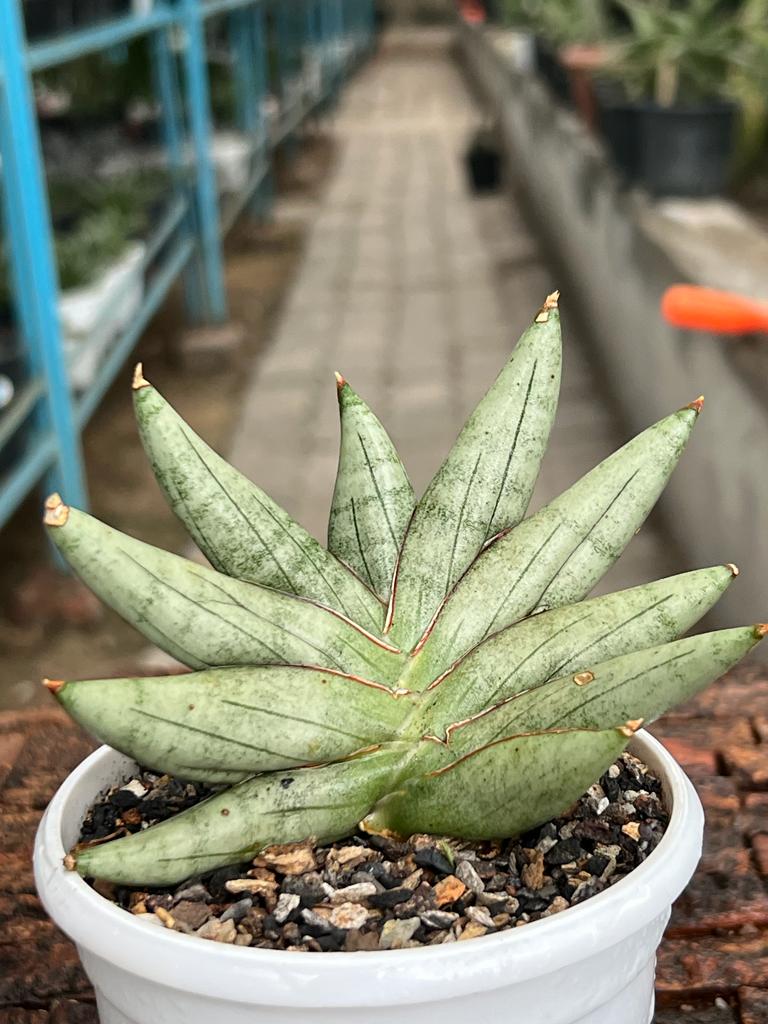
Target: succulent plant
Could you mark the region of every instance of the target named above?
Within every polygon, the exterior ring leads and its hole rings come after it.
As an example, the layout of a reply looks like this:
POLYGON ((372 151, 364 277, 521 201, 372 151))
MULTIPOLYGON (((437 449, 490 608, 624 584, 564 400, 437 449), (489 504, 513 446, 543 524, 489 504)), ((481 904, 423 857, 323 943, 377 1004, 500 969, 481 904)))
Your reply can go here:
POLYGON ((753 625, 679 639, 715 602, 738 572, 733 565, 706 568, 601 597, 584 599, 637 531, 661 493, 688 440, 703 403, 698 399, 641 433, 541 510, 524 519, 556 410, 562 351, 556 293, 547 299, 418 503, 391 441, 377 418, 343 378, 337 376, 342 442, 326 550, 262 492, 203 443, 137 370, 133 387, 141 437, 161 488, 213 568, 150 547, 50 497, 44 517, 53 541, 86 583, 145 636, 194 671, 174 677, 45 682, 73 718, 110 745, 156 770, 227 786, 202 803, 140 833, 71 852, 67 863, 83 874, 122 883, 167 884, 251 857, 271 844, 341 838, 358 827, 401 834, 427 832, 475 839, 517 835, 563 811, 613 762, 639 727, 717 678, 759 641, 766 628, 753 625))

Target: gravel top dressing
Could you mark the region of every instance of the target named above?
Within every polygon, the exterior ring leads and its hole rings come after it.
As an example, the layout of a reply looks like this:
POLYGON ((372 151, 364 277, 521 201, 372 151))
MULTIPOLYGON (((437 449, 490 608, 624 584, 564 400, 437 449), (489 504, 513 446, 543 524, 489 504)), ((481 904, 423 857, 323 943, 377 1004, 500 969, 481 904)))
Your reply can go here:
MULTIPOLYGON (((321 952, 393 949, 460 941, 516 927, 561 912, 618 882, 648 857, 664 834, 669 818, 662 802, 660 781, 637 758, 625 753, 566 814, 516 839, 471 843, 418 834, 403 842, 361 832, 338 843, 318 847, 313 841, 268 849, 251 862, 221 869, 172 889, 145 889, 94 882, 97 891, 146 923, 220 942, 260 948, 321 952)), ((137 831, 197 803, 212 792, 212 788, 144 771, 99 799, 85 819, 79 840, 88 843, 137 831)))

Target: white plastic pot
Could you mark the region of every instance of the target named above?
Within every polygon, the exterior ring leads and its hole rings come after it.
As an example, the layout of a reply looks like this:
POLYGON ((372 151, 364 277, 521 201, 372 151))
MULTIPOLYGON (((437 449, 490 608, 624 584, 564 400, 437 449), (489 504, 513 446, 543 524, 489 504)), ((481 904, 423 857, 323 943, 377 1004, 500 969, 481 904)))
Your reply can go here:
POLYGON ((518 72, 522 74, 531 74, 535 69, 535 48, 534 37, 532 33, 520 31, 506 31, 498 33, 494 40, 495 44, 498 49, 518 72))
POLYGON ((96 376, 101 359, 112 341, 128 326, 140 308, 144 297, 144 259, 146 248, 143 242, 132 242, 114 263, 104 269, 94 281, 83 287, 66 291, 60 296, 58 308, 65 356, 68 366, 71 385, 77 391, 86 390, 96 376))
POLYGON ((219 191, 225 194, 239 194, 246 186, 248 182, 252 152, 252 143, 247 137, 236 132, 222 131, 214 134, 211 153, 216 172, 219 191))
POLYGON ((41 822, 35 847, 35 873, 39 895, 52 918, 75 942, 96 994, 102 1024, 357 1024, 468 1024, 649 1024, 652 1017, 655 954, 673 902, 689 881, 700 855, 704 816, 697 795, 679 766, 657 741, 642 732, 634 738, 632 750, 663 777, 666 801, 672 812, 670 827, 656 850, 639 868, 608 890, 561 914, 512 930, 463 942, 395 951, 347 953, 299 953, 223 945, 142 922, 100 896, 62 863, 65 852, 76 840, 83 815, 98 793, 129 775, 135 765, 106 746, 93 753, 61 786, 41 822))

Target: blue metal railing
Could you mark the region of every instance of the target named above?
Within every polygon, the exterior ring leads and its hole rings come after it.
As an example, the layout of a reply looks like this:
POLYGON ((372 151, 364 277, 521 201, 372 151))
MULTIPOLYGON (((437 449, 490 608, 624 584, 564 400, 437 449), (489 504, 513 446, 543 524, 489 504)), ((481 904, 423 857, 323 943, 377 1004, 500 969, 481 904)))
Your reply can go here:
POLYGON ((155 0, 147 13, 124 15, 45 40, 28 42, 25 36, 22 0, 0 0, 0 185, 5 243, 17 333, 23 349, 27 372, 10 404, 0 416, 0 527, 33 487, 43 481, 47 490, 61 490, 72 505, 88 505, 80 433, 174 281, 183 278, 188 314, 193 321, 222 321, 227 315, 222 259, 222 236, 244 208, 263 214, 271 196, 271 151, 294 133, 304 119, 333 100, 344 77, 365 54, 373 42, 373 0, 155 0), (173 186, 170 201, 147 244, 139 268, 145 280, 140 308, 99 356, 92 380, 81 391, 72 387, 60 320, 60 287, 32 80, 33 73, 110 49, 140 37, 149 39, 155 92, 159 102, 162 145, 173 186), (244 187, 222 210, 212 152, 213 136, 206 28, 211 18, 226 17, 235 100, 235 125, 250 144, 251 161, 244 187), (292 75, 310 59, 318 69, 317 88, 296 90, 292 75), (293 100, 282 104, 277 124, 268 132, 263 103, 269 94, 293 100), (26 443, 20 453, 11 455, 9 446, 23 433, 26 443), (270 50, 276 49, 277 61, 269 62, 270 50))

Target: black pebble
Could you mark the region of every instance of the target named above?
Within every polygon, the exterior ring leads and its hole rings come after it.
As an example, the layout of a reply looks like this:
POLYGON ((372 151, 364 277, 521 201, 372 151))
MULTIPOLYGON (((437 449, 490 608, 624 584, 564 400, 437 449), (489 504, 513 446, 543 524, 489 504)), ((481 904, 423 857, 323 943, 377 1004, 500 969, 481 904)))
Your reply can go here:
POLYGON ((392 907, 407 900, 413 895, 412 890, 402 887, 403 888, 389 889, 383 892, 374 894, 368 897, 368 902, 373 906, 383 908, 392 907))
POLYGON ((245 873, 242 865, 234 865, 219 869, 213 873, 208 881, 207 886, 208 890, 215 900, 232 900, 232 895, 225 889, 225 883, 233 879, 242 877, 245 873))
POLYGON ((368 844, 373 848, 381 851, 389 860, 396 860, 406 855, 409 851, 408 843, 398 842, 385 836, 371 834, 368 838, 368 844))
POLYGON ((431 847, 427 847, 416 852, 414 856, 414 861, 419 867, 430 868, 443 875, 448 875, 453 873, 453 867, 446 857, 438 850, 431 847))
POLYGON ((585 864, 585 869, 590 875, 601 876, 603 872, 610 863, 610 858, 601 854, 594 854, 588 858, 585 864))
POLYGON ((516 897, 520 905, 520 911, 528 913, 534 913, 543 911, 549 906, 550 900, 530 890, 521 889, 517 893, 516 897))
POLYGON ((316 936, 316 940, 323 951, 332 952, 339 951, 343 947, 347 934, 345 930, 334 928, 326 934, 316 936))
POLYGON ((140 803, 140 798, 134 793, 129 790, 121 789, 114 793, 110 802, 119 809, 124 810, 135 807, 140 803))
POLYGON ((560 841, 545 854, 545 862, 552 865, 562 865, 573 861, 577 861, 584 856, 584 851, 580 842, 576 838, 571 838, 560 841))

